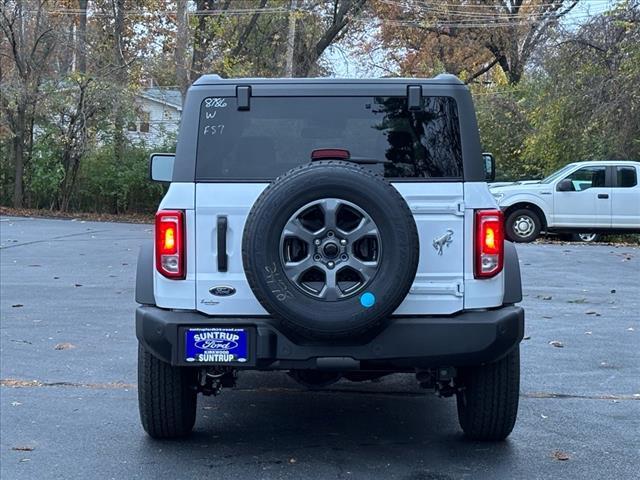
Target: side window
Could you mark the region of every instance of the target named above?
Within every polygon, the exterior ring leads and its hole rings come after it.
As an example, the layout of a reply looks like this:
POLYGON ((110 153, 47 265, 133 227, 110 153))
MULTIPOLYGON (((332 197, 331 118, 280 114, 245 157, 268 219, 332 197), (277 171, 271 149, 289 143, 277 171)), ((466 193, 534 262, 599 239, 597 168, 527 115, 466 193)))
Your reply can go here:
POLYGON ((606 167, 596 166, 598 167, 584 167, 576 171, 564 178, 561 182, 569 187, 566 191, 583 191, 593 187, 605 187, 606 167))
POLYGON ((616 186, 619 188, 629 188, 633 187, 637 185, 637 177, 636 168, 631 166, 620 166, 616 168, 616 175, 617 181, 616 186))

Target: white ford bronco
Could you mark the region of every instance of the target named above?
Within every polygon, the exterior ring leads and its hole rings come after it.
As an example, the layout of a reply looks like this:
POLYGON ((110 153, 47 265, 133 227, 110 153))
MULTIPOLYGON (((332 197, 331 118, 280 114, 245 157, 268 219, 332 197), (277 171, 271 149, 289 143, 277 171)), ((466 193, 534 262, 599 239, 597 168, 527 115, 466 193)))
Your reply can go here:
POLYGON ((283 370, 308 388, 320 388, 344 378, 353 381, 372 380, 396 372, 415 373, 420 386, 457 399, 459 422, 465 434, 472 439, 497 440, 507 437, 515 425, 519 393, 519 346, 524 330, 524 309, 514 305, 522 299, 518 258, 513 244, 504 241, 504 218, 486 184, 487 175, 470 91, 458 78, 446 74, 430 79, 339 80, 333 79, 226 79, 207 74, 195 82, 186 96, 176 153, 151 156, 151 179, 170 184, 156 214, 155 241, 141 248, 136 279, 139 397, 142 426, 155 439, 188 435, 194 426, 198 392, 209 396, 234 385, 239 372, 283 370))

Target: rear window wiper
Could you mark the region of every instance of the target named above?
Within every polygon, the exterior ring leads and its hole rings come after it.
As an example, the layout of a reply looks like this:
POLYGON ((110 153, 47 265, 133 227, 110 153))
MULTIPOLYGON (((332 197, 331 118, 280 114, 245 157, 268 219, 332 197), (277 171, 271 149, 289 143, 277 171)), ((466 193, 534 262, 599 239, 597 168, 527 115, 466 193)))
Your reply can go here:
POLYGON ((389 160, 383 159, 370 158, 358 157, 349 157, 351 158, 347 159, 349 161, 360 164, 390 164, 394 163, 389 160))

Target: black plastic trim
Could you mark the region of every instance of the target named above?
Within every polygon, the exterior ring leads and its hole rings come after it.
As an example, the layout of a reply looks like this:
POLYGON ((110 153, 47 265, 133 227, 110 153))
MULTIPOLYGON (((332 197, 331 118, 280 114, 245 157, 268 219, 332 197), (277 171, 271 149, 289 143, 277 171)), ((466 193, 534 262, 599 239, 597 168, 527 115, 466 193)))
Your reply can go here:
POLYGON ((153 283, 154 267, 154 248, 153 241, 149 241, 141 246, 138 256, 136 275, 135 297, 135 301, 140 304, 151 305, 155 305, 155 300, 153 283))
POLYGON ((423 104, 422 87, 419 85, 409 85, 407 88, 407 105, 409 111, 419 111, 423 109, 423 104))
POLYGON ((504 251, 504 295, 503 304, 514 304, 522 301, 522 296, 521 275, 518 255, 515 244, 505 240, 504 251))
POLYGON ((227 272, 228 266, 227 239, 228 220, 226 216, 218 216, 217 219, 217 268, 219 272, 227 272))
POLYGON ((173 365, 194 366, 183 360, 182 329, 188 327, 240 327, 255 328, 255 357, 251 359, 252 365, 237 367, 261 370, 300 368, 318 368, 328 358, 353 358, 353 366, 365 363, 381 365, 396 370, 419 367, 476 365, 494 361, 507 354, 522 340, 524 333, 524 310, 520 307, 509 305, 497 309, 467 311, 453 316, 411 317, 392 317, 387 327, 367 343, 350 345, 331 342, 308 345, 298 344, 279 330, 275 321, 269 317, 247 317, 243 318, 211 317, 193 311, 172 311, 150 306, 139 306, 136 311, 136 334, 139 341, 158 358, 173 365))
POLYGON ((250 109, 251 86, 239 86, 236 88, 237 102, 237 106, 238 110, 245 111, 251 110, 250 109))

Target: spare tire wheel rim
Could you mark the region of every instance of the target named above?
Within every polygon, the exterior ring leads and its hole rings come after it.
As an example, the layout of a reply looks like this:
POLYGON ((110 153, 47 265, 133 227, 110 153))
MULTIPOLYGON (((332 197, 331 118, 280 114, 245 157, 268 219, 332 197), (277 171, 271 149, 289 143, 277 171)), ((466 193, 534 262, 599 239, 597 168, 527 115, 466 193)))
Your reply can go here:
POLYGON ((339 198, 322 198, 308 203, 297 210, 285 224, 280 237, 280 257, 285 274, 291 283, 303 292, 320 300, 332 302, 352 296, 365 289, 371 282, 377 273, 381 263, 382 246, 378 227, 366 211, 353 203, 339 198))

